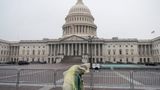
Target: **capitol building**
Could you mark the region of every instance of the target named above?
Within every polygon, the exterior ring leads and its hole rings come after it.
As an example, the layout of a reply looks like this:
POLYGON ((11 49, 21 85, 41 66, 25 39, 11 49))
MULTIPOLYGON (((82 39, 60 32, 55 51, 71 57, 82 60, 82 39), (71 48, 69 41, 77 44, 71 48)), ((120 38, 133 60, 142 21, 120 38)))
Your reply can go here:
POLYGON ((94 22, 94 18, 91 13, 88 7, 84 5, 83 1, 82 0, 78 0, 74 6, 70 9, 68 14, 65 19, 65 22, 62 28, 63 32, 63 36, 57 39, 48 39, 46 38, 42 40, 23 40, 16 42, 8 41, 0 39, 0 63, 2 63, 10 61, 16 61, 14 62, 22 61, 35 62, 39 61, 40 62, 44 62, 44 61, 50 64, 57 63, 70 63, 77 62, 84 63, 89 62, 89 58, 90 60, 91 58, 94 63, 106 63, 110 62, 115 63, 139 63, 156 62, 160 62, 160 37, 156 37, 152 39, 148 40, 139 40, 135 38, 129 38, 123 39, 116 37, 111 38, 113 39, 107 39, 99 38, 97 35, 97 26, 94 22))

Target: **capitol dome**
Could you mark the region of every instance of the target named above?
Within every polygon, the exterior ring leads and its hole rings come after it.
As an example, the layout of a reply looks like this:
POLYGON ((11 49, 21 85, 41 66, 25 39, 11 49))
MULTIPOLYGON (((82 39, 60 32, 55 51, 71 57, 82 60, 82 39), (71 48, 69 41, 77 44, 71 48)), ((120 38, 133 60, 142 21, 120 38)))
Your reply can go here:
POLYGON ((83 37, 90 36, 95 36, 96 38, 97 32, 96 34, 97 28, 97 27, 94 23, 94 18, 91 13, 88 7, 84 5, 84 4, 82 0, 77 0, 77 3, 70 9, 68 14, 65 19, 66 22, 65 23, 62 28, 63 30, 63 37, 67 37, 70 36, 75 35, 83 37))

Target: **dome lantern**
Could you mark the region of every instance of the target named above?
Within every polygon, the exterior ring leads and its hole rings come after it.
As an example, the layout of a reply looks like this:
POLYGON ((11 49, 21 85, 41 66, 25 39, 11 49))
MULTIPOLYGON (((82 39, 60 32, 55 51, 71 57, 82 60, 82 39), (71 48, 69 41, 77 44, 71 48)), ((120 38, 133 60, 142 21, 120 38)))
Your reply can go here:
POLYGON ((83 4, 83 1, 82 0, 78 0, 76 4, 83 4))

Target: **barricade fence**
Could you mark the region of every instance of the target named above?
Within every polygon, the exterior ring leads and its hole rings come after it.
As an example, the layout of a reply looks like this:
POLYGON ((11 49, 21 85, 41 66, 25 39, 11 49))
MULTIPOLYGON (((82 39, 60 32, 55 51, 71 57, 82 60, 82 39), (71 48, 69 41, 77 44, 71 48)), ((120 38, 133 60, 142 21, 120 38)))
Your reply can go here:
MULTIPOLYGON (((92 90, 95 88, 125 88, 132 89, 139 88, 143 89, 150 88, 159 88, 160 90, 160 70, 154 69, 144 70, 146 69, 138 70, 122 70, 117 69, 117 70, 104 69, 102 70, 91 70, 90 73, 88 73, 83 76, 84 86, 87 88, 91 88, 92 90)), ((63 83, 63 74, 65 70, 44 69, 0 69, 0 86, 1 84, 5 85, 5 84, 9 85, 13 85, 17 86, 15 88, 18 90, 19 86, 28 85, 43 85, 53 85, 53 87, 62 87, 63 83)))

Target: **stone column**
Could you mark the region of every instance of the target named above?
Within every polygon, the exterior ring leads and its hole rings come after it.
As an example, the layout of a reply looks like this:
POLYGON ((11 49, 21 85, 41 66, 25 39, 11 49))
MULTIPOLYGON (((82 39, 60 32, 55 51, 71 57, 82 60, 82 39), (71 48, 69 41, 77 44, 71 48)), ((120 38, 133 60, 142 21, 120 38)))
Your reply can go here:
POLYGON ((149 54, 151 57, 151 51, 152 53, 151 46, 150 44, 148 48, 149 48, 149 54))
POLYGON ((143 50, 144 57, 145 55, 145 51, 146 53, 145 46, 144 44, 143 48, 144 52, 143 50))
POLYGON ((87 42, 87 54, 89 54, 89 44, 87 42))
POLYGON ((78 26, 78 34, 81 34, 80 30, 80 26, 78 26))
MULTIPOLYGON (((17 47, 15 45, 15 57, 17 54, 17 47)), ((6 54, 7 56, 7 51, 6 54)))
POLYGON ((83 55, 85 52, 85 44, 83 42, 83 55))
POLYGON ((68 43, 68 45, 68 51, 67 55, 69 56, 70 52, 69 48, 70 50, 69 45, 68 43))
POLYGON ((12 45, 11 47, 11 57, 12 55, 12 45))
POLYGON ((140 45, 140 51, 142 57, 143 54, 143 45, 140 45))
POLYGON ((58 50, 58 45, 56 44, 54 44, 55 50, 54 54, 55 52, 55 56, 57 56, 58 50))
POLYGON ((18 47, 17 45, 16 55, 18 56, 18 47))
POLYGON ((12 56, 14 56, 14 47, 12 45, 12 56))
POLYGON ((140 49, 141 57, 143 54, 143 47, 144 46, 140 45, 140 49))
MULTIPOLYGON (((16 56, 16 46, 14 46, 14 56, 16 56)), ((6 51, 5 55, 6 57, 6 53, 7 53, 6 51)))
POLYGON ((52 50, 51 48, 52 52, 52 56, 55 56, 55 52, 54 54, 55 50, 55 44, 52 44, 51 46, 52 50))
POLYGON ((14 46, 12 46, 12 56, 14 56, 14 46))
POLYGON ((48 56, 53 56, 53 44, 50 44, 49 47, 50 55, 48 56))
POLYGON ((77 43, 75 43, 75 55, 77 55, 77 43))
POLYGON ((145 44, 144 47, 144 57, 146 52, 145 44))
POLYGON ((97 56, 97 52, 96 54, 97 50, 96 45, 95 43, 94 48, 95 48, 94 55, 97 56))
POLYGON ((66 44, 64 44, 63 49, 64 57, 66 54, 65 55, 66 50, 65 52, 66 48, 66 44))
POLYGON ((99 50, 98 54, 100 54, 97 56, 101 56, 101 44, 98 44, 99 48, 98 46, 99 50))
POLYGON ((62 44, 60 44, 60 54, 62 54, 62 44))
POLYGON ((15 52, 14 48, 15 49, 13 45, 13 57, 14 55, 15 57, 15 53, 14 52, 15 52))
POLYGON ((84 26, 83 28, 84 30, 85 35, 87 33, 86 26, 84 26))
POLYGON ((49 54, 48 55, 50 56, 50 44, 48 44, 48 48, 49 48, 48 50, 49 54))
POLYGON ((79 43, 79 55, 81 55, 81 43, 79 43))

